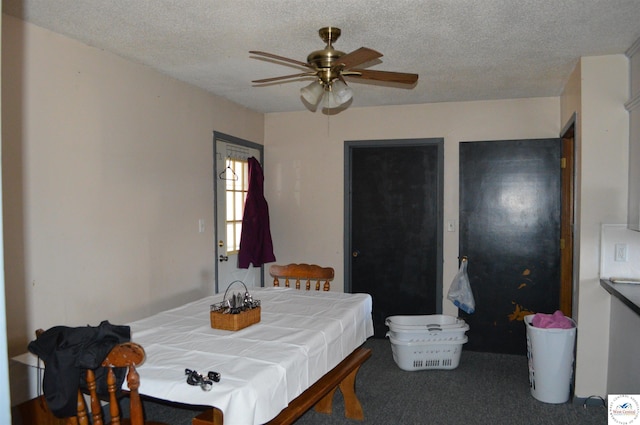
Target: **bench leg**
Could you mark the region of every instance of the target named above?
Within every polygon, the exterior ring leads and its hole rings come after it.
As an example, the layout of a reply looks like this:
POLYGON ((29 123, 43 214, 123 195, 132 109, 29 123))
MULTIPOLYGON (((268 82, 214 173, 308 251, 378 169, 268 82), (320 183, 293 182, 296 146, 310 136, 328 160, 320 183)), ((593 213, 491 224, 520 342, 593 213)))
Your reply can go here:
POLYGON ((319 401, 315 404, 314 409, 316 412, 326 414, 332 414, 332 405, 334 394, 338 387, 338 385, 331 390, 319 401))
POLYGON ((330 414, 332 413, 332 404, 335 391, 336 391, 339 387, 343 395, 345 407, 345 417, 356 420, 364 420, 364 415, 362 407, 355 393, 355 382, 356 376, 359 370, 360 366, 358 366, 353 370, 341 381, 339 385, 335 387, 330 391, 314 406, 314 410, 319 413, 330 414))
POLYGON ((364 419, 364 415, 362 407, 355 393, 355 380, 360 366, 358 365, 339 385, 339 386, 344 398, 345 408, 345 416, 350 419, 362 420, 364 419))
POLYGON ((213 408, 207 410, 192 419, 192 425, 223 425, 223 415, 222 411, 217 408, 213 407, 213 408))

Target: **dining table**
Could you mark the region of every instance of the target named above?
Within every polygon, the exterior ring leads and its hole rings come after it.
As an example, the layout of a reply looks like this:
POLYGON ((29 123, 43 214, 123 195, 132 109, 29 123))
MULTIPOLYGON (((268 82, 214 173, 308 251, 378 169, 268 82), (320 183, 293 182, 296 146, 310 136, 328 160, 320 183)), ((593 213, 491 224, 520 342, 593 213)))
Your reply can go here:
POLYGON ((360 346, 373 335, 372 300, 370 294, 329 291, 309 291, 280 287, 249 288, 252 299, 260 301, 260 321, 245 328, 234 331, 212 328, 211 307, 223 301, 224 294, 208 296, 130 323, 132 340, 145 348, 146 359, 137 369, 140 375, 140 395, 176 403, 210 407, 214 410, 193 420, 193 424, 216 423, 224 421, 224 425, 254 425, 268 423, 302 400, 305 407, 324 398, 325 411, 336 388, 349 392, 360 364, 371 354, 360 346), (206 378, 211 372, 220 379, 205 386, 186 382, 191 370, 206 378))

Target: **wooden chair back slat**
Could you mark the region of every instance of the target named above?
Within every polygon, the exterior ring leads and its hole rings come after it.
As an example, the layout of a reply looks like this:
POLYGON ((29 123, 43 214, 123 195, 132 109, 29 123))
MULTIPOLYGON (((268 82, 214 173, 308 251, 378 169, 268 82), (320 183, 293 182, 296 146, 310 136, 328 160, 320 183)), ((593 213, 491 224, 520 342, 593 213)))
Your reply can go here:
MULTIPOLYGON (((88 389, 90 396, 90 407, 92 420, 94 425, 103 425, 103 422, 101 412, 101 404, 96 392, 96 383, 95 374, 93 370, 86 370, 86 380, 88 389)), ((84 422, 80 418, 80 409, 78 414, 79 418, 79 422, 84 425, 84 422)), ((82 395, 79 391, 79 397, 82 395)))
POLYGON ((290 281, 295 281, 295 289, 301 289, 301 281, 305 282, 304 286, 307 291, 313 287, 317 292, 322 288, 323 291, 330 291, 330 283, 334 277, 334 269, 330 267, 323 267, 313 264, 308 264, 302 263, 300 264, 276 265, 271 265, 269 271, 274 280, 273 286, 280 286, 280 280, 284 278, 284 283, 285 287, 290 287, 290 281))

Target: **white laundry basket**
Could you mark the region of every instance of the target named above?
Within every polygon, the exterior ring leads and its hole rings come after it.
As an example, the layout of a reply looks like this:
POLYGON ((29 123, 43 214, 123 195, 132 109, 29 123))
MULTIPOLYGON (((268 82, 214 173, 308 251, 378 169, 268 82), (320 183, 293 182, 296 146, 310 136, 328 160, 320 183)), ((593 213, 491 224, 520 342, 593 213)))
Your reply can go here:
POLYGON ((415 342, 399 341, 389 335, 394 362, 402 369, 408 371, 435 369, 454 369, 458 367, 463 345, 469 339, 465 336, 455 341, 434 341, 430 342, 424 341, 415 342))
POLYGON ((403 329, 410 329, 441 328, 445 329, 452 328, 457 328, 466 324, 466 322, 462 319, 447 315, 434 314, 436 315, 402 315, 390 316, 386 318, 385 323, 392 331, 403 329))
POLYGON ((452 316, 438 315, 415 315, 411 316, 390 316, 384 322, 390 329, 386 335, 390 340, 394 360, 401 369, 409 371, 432 369, 454 369, 458 367, 463 345, 468 340, 464 333, 470 328, 465 321, 452 316))
POLYGON ((571 320, 574 326, 569 329, 547 328, 540 328, 532 326, 533 314, 524 317, 526 329, 528 363, 529 367, 529 377, 532 396, 541 402, 558 404, 568 402, 570 395, 570 391, 573 374, 574 351, 576 332, 576 323, 571 320))

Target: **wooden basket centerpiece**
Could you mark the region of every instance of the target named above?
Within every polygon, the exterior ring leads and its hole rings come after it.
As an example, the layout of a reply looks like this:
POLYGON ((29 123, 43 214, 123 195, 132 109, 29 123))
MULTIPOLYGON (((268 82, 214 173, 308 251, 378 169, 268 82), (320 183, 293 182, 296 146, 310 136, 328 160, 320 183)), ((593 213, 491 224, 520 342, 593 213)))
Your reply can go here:
POLYGON ((261 309, 259 300, 254 300, 248 291, 246 285, 241 281, 237 280, 230 283, 225 292, 222 302, 211 305, 210 315, 211 327, 216 329, 236 331, 247 327, 253 324, 260 322, 260 315, 261 309), (229 289, 236 283, 241 283, 244 287, 244 293, 239 292, 235 294, 233 293, 229 295, 229 289))

